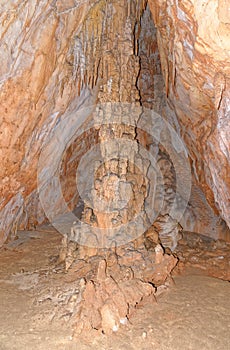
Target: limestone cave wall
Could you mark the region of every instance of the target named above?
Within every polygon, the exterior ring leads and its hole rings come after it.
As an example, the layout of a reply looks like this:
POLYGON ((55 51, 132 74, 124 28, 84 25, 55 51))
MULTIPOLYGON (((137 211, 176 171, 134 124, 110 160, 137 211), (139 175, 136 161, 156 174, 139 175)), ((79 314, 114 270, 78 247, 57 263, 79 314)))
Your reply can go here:
MULTIPOLYGON (((70 0, 66 1, 32 0, 24 1, 1 1, 0 10, 0 53, 1 57, 0 78, 0 121, 1 125, 0 150, 1 167, 0 172, 0 245, 15 236, 18 228, 31 228, 43 222, 46 218, 38 196, 37 183, 38 162, 41 151, 48 144, 52 151, 52 139, 59 124, 72 116, 83 106, 87 106, 88 100, 134 102, 160 113, 182 137, 188 150, 191 162, 193 185, 190 201, 181 224, 185 229, 217 237, 225 237, 230 216, 229 143, 230 124, 229 107, 230 92, 229 85, 229 21, 227 0, 198 1, 154 0, 142 1, 70 0), (117 41, 117 33, 124 36, 123 44, 124 56, 114 55, 113 43, 117 41), (127 25, 125 32, 121 27, 124 17, 133 18, 127 25), (115 16, 114 11, 123 16, 115 16), (207 22, 212 24, 207 29, 207 22)), ((98 141, 98 135, 89 130, 74 148, 69 149, 59 172, 66 198, 73 204, 74 178, 73 170, 82 154, 98 141)), ((43 159, 44 174, 49 164, 43 159)), ((52 200, 60 203, 54 194, 52 200)), ((63 135, 69 131, 65 128, 63 135)))
POLYGON ((222 0, 183 1, 173 0, 166 1, 160 0, 150 0, 149 4, 157 29, 159 49, 167 96, 170 102, 175 109, 180 127, 181 134, 188 148, 196 181, 202 189, 210 206, 221 215, 229 226, 230 212, 230 202, 229 198, 230 188, 229 168, 230 130, 230 116, 229 112, 230 92, 230 82, 229 78, 230 68, 230 58, 229 54, 230 40, 229 32, 230 28, 230 11, 228 1, 222 0))

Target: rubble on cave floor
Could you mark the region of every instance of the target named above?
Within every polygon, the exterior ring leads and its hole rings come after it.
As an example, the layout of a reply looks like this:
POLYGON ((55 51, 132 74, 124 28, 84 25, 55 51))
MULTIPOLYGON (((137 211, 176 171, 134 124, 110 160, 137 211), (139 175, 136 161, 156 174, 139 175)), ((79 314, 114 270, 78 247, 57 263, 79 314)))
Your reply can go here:
POLYGON ((14 241, 14 245, 10 244, 6 245, 1 249, 0 264, 1 283, 22 293, 32 300, 30 309, 24 311, 31 321, 31 329, 39 324, 43 327, 49 327, 50 323, 67 325, 76 336, 92 331, 98 334, 119 332, 126 327, 126 323, 131 324, 139 307, 146 305, 154 305, 164 291, 172 288, 171 271, 174 275, 179 272, 183 274, 189 266, 199 269, 204 274, 226 280, 230 280, 230 244, 222 241, 216 241, 200 235, 184 232, 177 248, 172 255, 169 250, 164 251, 158 243, 153 249, 147 249, 143 244, 137 247, 131 245, 114 250, 102 251, 97 255, 88 257, 84 259, 76 257, 66 271, 65 263, 58 264, 58 256, 62 245, 61 236, 49 227, 37 233, 28 233, 27 239, 22 242, 22 235, 18 234, 19 239, 14 241))
POLYGON ((103 250, 98 250, 96 255, 87 254, 88 247, 83 247, 80 255, 78 249, 74 251, 74 242, 71 242, 67 256, 67 265, 58 259, 60 253, 63 249, 61 236, 50 229, 42 230, 36 234, 28 232, 28 236, 26 240, 19 232, 14 244, 10 243, 2 248, 0 259, 2 263, 0 270, 2 281, 10 286, 14 285, 18 289, 27 293, 34 299, 33 304, 36 311, 31 318, 33 324, 40 320, 47 324, 54 321, 68 322, 74 334, 84 333, 93 329, 106 334, 114 332, 127 323, 139 306, 148 303, 154 304, 163 285, 170 283, 170 275, 178 260, 171 254, 167 254, 158 242, 148 251, 143 243, 137 247, 135 242, 115 249, 103 250), (72 253, 71 265, 69 259, 72 253))
POLYGON ((216 240, 206 236, 200 234, 188 232, 183 232, 182 234, 183 238, 178 242, 178 245, 174 253, 178 257, 179 261, 177 268, 177 271, 181 271, 187 268, 194 268, 202 271, 202 273, 208 276, 215 277, 223 280, 230 281, 230 242, 226 242, 222 240, 216 240))
MULTIPOLYGON (((145 243, 135 247, 135 242, 113 250, 100 250, 97 255, 89 256, 85 259, 76 259, 69 265, 69 257, 67 253, 68 262, 66 266, 68 271, 69 276, 77 276, 82 279, 82 295, 78 310, 75 314, 75 319, 78 320, 76 328, 77 334, 94 329, 99 330, 107 334, 118 330, 121 325, 128 320, 135 310, 139 303, 146 303, 153 300, 166 290, 171 277, 171 271, 175 275, 186 268, 191 267, 203 271, 205 275, 211 276, 225 280, 230 280, 230 244, 220 240, 215 240, 205 236, 193 233, 183 232, 183 237, 179 242, 177 249, 172 253, 169 248, 164 249, 159 243, 155 242, 152 248, 146 249, 145 243)), ((75 245, 76 251, 73 251, 73 242, 70 242, 70 251, 74 254, 80 248, 75 245)), ((83 248, 80 254, 87 256, 87 248, 83 248)))
POLYGON ((118 331, 121 325, 127 323, 133 313, 140 303, 153 302, 161 286, 170 279, 170 275, 177 263, 177 258, 172 254, 167 254, 158 242, 153 249, 147 250, 143 242, 137 247, 135 241, 123 246, 112 249, 98 249, 96 253, 92 254, 92 250, 87 247, 79 247, 77 243, 71 241, 67 242, 64 237, 64 245, 61 250, 61 258, 64 257, 65 269, 70 280, 80 280, 80 296, 76 305, 73 318, 76 322, 75 334, 80 334, 94 329, 107 334, 118 331))

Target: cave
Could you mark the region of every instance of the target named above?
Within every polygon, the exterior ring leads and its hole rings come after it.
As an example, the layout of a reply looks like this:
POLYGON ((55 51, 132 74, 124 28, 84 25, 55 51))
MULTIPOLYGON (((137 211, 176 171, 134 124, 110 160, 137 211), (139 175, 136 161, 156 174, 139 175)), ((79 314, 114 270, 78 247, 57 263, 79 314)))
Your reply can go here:
POLYGON ((0 180, 0 294, 1 302, 0 325, 0 350, 46 349, 104 349, 108 350, 137 349, 222 349, 230 349, 229 327, 230 323, 230 126, 230 39, 230 9, 227 0, 166 0, 37 0, 1 1, 0 8, 1 37, 0 46, 1 63, 0 72, 0 133, 0 180))

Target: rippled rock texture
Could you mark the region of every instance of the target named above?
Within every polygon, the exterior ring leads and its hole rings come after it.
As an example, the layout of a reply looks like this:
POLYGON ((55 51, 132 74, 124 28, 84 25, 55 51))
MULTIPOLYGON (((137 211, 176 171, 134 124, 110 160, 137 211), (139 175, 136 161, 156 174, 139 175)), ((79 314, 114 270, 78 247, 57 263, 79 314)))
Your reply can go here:
POLYGON ((121 325, 127 323, 129 318, 142 303, 155 301, 156 292, 161 290, 163 286, 171 281, 171 272, 177 264, 177 259, 172 255, 164 254, 163 250, 160 244, 155 245, 155 248, 148 251, 144 246, 137 248, 131 246, 121 247, 115 251, 101 250, 98 255, 87 257, 85 249, 81 249, 80 252, 73 254, 73 241, 71 246, 62 247, 62 251, 66 248, 66 254, 61 256, 65 261, 65 269, 76 281, 81 278, 80 285, 80 294, 76 303, 76 310, 73 315, 73 318, 76 323, 76 334, 80 334, 83 332, 88 332, 92 329, 100 330, 108 334, 118 331, 121 325), (72 260, 70 263, 70 255, 72 255, 72 260))
POLYGON ((230 185, 229 170, 230 156, 229 152, 230 146, 230 113, 229 109, 230 99, 230 67, 229 63, 230 57, 229 49, 230 45, 230 11, 228 1, 222 0, 199 1, 191 0, 181 2, 176 0, 165 1, 161 0, 148 0, 158 32, 158 43, 167 95, 176 112, 182 136, 188 148, 192 163, 193 171, 197 182, 201 187, 210 206, 219 213, 230 226, 230 185))
POLYGON ((37 185, 37 164, 42 145, 52 134, 61 117, 74 101, 77 95, 76 88, 76 83, 72 74, 69 62, 73 37, 78 30, 89 6, 86 2, 62 1, 22 1, 1 1, 0 17, 1 27, 0 35, 1 39, 0 95, 1 103, 0 107, 1 123, 0 152, 1 165, 0 176, 0 191, 1 195, 0 208, 0 243, 4 242, 10 233, 14 234, 18 225, 22 227, 35 225, 44 219, 44 215, 39 203, 36 191, 37 185))
MULTIPOLYGON (((2 1, 0 7, 0 52, 1 56, 0 79, 0 120, 1 124, 0 151, 1 168, 0 173, 0 244, 15 236, 18 228, 33 227, 43 222, 46 218, 37 194, 37 177, 38 161, 41 151, 47 144, 51 147, 46 149, 56 155, 63 145, 54 141, 55 131, 62 122, 74 117, 80 106, 85 106, 88 99, 94 96, 102 102, 115 101, 129 102, 135 101, 148 108, 153 108, 171 123, 184 139, 188 149, 193 171, 193 185, 192 196, 182 222, 183 228, 215 236, 223 234, 225 227, 219 215, 230 225, 229 193, 230 189, 229 174, 229 77, 229 18, 227 1, 186 1, 179 5, 177 0, 165 1, 149 0, 155 27, 148 9, 144 12, 146 1, 114 2, 96 1, 55 1, 17 1, 2 1), (117 42, 117 32, 124 34, 125 41, 120 41, 125 53, 121 58, 114 54, 113 42, 117 42), (130 28, 135 24, 128 21, 125 30, 121 29, 124 16, 130 17, 130 12, 137 23, 130 37, 130 28), (109 17, 115 10, 123 15, 110 22, 109 17), (106 34, 109 40, 104 40, 106 34)), ((67 164, 68 154, 64 157, 60 171, 58 162, 53 169, 60 175, 66 202, 73 207, 75 203, 73 196, 75 174, 71 173, 81 156, 97 141, 98 135, 88 132, 84 140, 80 138, 74 154, 67 164), (68 182, 64 177, 68 169, 68 182)), ((54 192, 52 197, 47 197, 47 203, 55 203, 55 209, 60 205, 60 199, 54 192)), ((47 159, 43 158, 43 180, 46 181, 46 171, 49 166, 48 152, 47 159)), ((62 129, 62 139, 68 136, 69 128, 62 129)))

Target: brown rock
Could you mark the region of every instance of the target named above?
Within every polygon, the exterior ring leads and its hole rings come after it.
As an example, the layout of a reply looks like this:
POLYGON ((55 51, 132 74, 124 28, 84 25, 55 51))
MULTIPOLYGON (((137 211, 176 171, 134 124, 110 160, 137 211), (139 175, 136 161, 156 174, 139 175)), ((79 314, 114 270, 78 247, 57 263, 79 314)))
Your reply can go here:
POLYGON ((218 211, 229 227, 230 209, 229 195, 230 191, 229 170, 229 152, 227 151, 230 147, 229 141, 230 125, 226 106, 230 96, 230 83, 228 77, 230 72, 229 59, 229 32, 227 16, 226 1, 219 1, 217 6, 216 0, 212 0, 207 3, 199 2, 190 2, 180 3, 175 0, 166 4, 160 0, 156 1, 150 0, 149 3, 158 32, 158 44, 160 53, 162 69, 167 93, 170 103, 174 106, 181 129, 181 134, 187 146, 191 158, 196 179, 204 192, 209 204, 216 213, 218 211), (207 23, 212 23, 208 32, 207 23))

